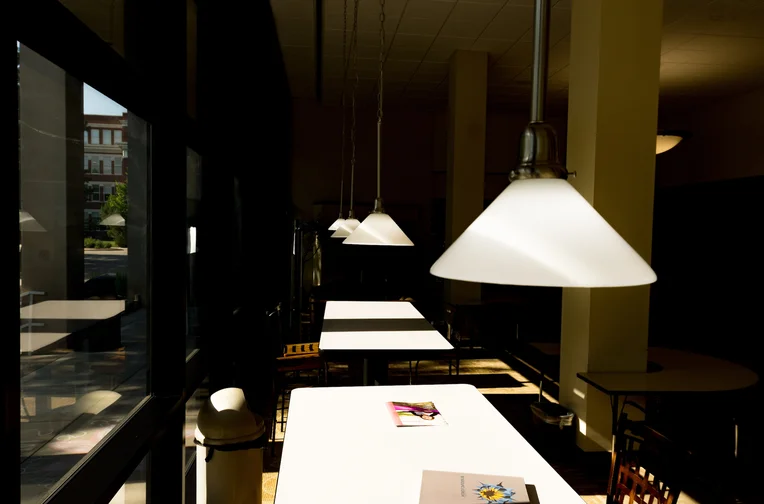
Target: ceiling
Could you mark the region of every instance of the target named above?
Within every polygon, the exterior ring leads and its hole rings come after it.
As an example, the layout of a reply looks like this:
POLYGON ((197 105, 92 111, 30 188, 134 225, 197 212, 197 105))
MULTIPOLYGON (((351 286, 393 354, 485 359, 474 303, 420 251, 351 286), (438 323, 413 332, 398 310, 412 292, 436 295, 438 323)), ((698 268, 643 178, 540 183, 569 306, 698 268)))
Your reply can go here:
MULTIPOLYGON (((532 48, 533 0, 385 0, 386 36, 385 99, 442 100, 447 99, 449 58, 458 49, 489 52, 488 96, 491 102, 527 104, 530 87, 532 48)), ((703 98, 731 95, 764 86, 764 0, 664 0, 664 22, 661 62, 661 103, 687 103, 703 98)), ((293 97, 312 98, 316 96, 314 0, 271 0, 293 97)), ((344 0, 323 0, 322 100, 337 101, 342 89, 343 60, 342 56, 344 0)), ((571 0, 553 0, 550 35, 548 98, 552 104, 567 101, 571 0)), ((379 51, 379 0, 359 0, 358 21, 358 52, 359 94, 371 96, 375 92, 379 51)), ((353 0, 348 0, 348 31, 352 25, 353 0)))

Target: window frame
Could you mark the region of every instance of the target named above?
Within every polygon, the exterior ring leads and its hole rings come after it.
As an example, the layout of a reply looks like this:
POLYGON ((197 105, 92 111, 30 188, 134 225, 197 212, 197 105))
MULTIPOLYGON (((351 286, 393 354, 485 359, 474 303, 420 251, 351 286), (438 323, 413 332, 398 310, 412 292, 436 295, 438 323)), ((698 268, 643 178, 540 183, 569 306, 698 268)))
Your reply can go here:
MULTIPOLYGON (((50 492, 44 502, 48 504, 75 502, 107 503, 146 455, 150 453, 147 483, 147 502, 181 502, 184 490, 185 472, 181 461, 185 403, 207 374, 206 358, 201 348, 186 357, 185 336, 185 305, 174 301, 184 298, 186 280, 185 179, 186 145, 203 155, 196 135, 189 135, 196 127, 187 116, 185 92, 178 93, 178 89, 186 90, 186 2, 169 2, 161 7, 132 4, 125 6, 125 37, 143 48, 128 51, 128 60, 124 59, 62 4, 54 0, 29 0, 16 5, 12 28, 4 31, 1 55, 9 59, 2 75, 2 91, 19 108, 17 74, 10 64, 12 42, 18 41, 100 92, 121 104, 149 124, 149 166, 172 167, 155 174, 149 169, 148 202, 151 211, 147 224, 149 239, 147 250, 148 287, 152 295, 148 321, 148 366, 147 395, 133 411, 67 473, 50 492), (178 226, 166 226, 168 218, 178 226), (176 128, 177 123, 186 124, 186 128, 176 128), (161 233, 151 233, 152 229, 161 229, 161 233)), ((0 348, 3 381, 0 391, 2 430, 1 461, 11 467, 18 463, 20 380, 15 339, 7 339, 0 348)), ((3 119, 12 134, 4 136, 18 167, 19 121, 15 114, 4 114, 3 119)), ((9 185, 10 197, 1 199, 9 206, 19 203, 19 170, 11 170, 9 185)), ((5 295, 14 300, 18 294, 18 273, 6 268, 5 295)), ((8 485, 4 492, 12 503, 20 500, 21 485, 8 485)), ((11 211, 4 212, 9 229, 11 211)), ((14 233, 5 233, 7 242, 14 233)))

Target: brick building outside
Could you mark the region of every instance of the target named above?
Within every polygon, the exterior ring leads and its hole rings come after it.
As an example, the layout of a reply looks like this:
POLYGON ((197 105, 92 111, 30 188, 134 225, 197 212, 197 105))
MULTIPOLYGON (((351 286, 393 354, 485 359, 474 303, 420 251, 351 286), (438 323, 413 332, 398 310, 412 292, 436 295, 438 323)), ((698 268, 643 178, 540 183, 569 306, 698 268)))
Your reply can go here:
POLYGON ((116 183, 123 183, 127 181, 128 160, 127 155, 127 112, 120 115, 97 115, 85 114, 84 145, 85 199, 85 208, 84 215, 86 232, 90 230, 95 230, 100 222, 100 210, 102 205, 111 195, 116 193, 116 183))

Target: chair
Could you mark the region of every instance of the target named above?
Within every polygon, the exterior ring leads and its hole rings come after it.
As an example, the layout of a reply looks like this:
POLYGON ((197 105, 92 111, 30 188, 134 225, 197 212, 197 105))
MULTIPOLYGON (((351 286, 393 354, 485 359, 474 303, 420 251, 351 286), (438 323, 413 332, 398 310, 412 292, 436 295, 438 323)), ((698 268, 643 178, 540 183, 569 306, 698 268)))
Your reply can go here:
POLYGON ((455 319, 456 307, 450 304, 446 304, 445 311, 447 338, 454 348, 454 351, 448 353, 449 361, 449 376, 452 376, 452 364, 455 359, 455 368, 456 376, 459 376, 460 364, 461 334, 455 327, 455 319))
POLYGON ((318 342, 296 343, 283 343, 283 333, 281 319, 281 304, 267 314, 277 345, 277 354, 275 359, 274 394, 272 400, 271 437, 272 443, 271 450, 273 454, 275 447, 276 425, 280 424, 282 428, 285 423, 285 412, 288 407, 288 399, 292 389, 288 376, 290 374, 299 379, 299 372, 316 371, 317 377, 317 384, 321 384, 322 369, 324 373, 324 383, 326 383, 328 372, 325 361, 319 354, 318 342), (281 409, 281 419, 277 422, 278 410, 281 409), (278 407, 279 397, 281 397, 281 408, 278 407))
POLYGON ((625 413, 620 415, 612 460, 611 475, 608 491, 608 504, 675 504, 678 498, 686 475, 690 454, 675 443, 642 422, 631 421, 625 413))

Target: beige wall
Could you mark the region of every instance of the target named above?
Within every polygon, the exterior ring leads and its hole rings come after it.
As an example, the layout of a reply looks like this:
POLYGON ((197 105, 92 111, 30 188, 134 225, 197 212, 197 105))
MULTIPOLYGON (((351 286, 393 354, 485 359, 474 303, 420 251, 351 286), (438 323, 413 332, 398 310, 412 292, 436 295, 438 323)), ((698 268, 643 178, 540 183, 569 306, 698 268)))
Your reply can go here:
POLYGON ((749 93, 732 97, 695 108, 690 112, 660 118, 661 129, 686 129, 692 133, 692 138, 681 143, 672 150, 658 156, 656 162, 656 186, 663 187, 755 176, 764 176, 764 149, 762 143, 764 139, 764 88, 749 93))
MULTIPOLYGON (((433 199, 446 197, 446 150, 448 119, 446 107, 406 106, 386 104, 382 144, 382 196, 387 210, 396 220, 401 216, 405 232, 412 231, 404 226, 406 221, 413 222, 420 237, 429 233, 433 199)), ((341 115, 339 106, 321 105, 309 100, 295 100, 293 104, 292 193, 296 214, 305 220, 318 219, 329 224, 336 218, 339 195, 341 141, 341 115)), ((528 120, 527 111, 503 111, 494 109, 487 114, 485 184, 485 197, 493 200, 506 186, 509 171, 516 161, 519 138, 528 120)), ((356 216, 361 220, 371 208, 376 191, 376 109, 371 102, 357 110, 357 155, 355 196, 356 216)), ((348 140, 344 209, 347 214, 349 193, 350 145, 348 140)), ((552 123, 558 130, 563 156, 566 133, 564 120, 552 119, 552 123)))

